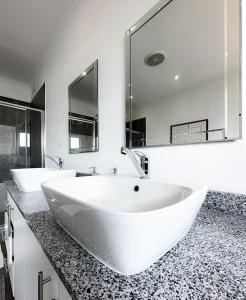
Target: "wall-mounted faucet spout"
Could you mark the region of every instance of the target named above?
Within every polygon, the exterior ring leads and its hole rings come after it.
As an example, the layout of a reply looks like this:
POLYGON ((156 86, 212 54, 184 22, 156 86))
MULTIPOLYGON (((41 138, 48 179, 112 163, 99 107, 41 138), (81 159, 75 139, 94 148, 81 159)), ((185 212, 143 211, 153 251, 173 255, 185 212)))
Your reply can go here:
POLYGON ((44 156, 43 154, 44 158, 48 158, 53 162, 60 168, 58 169, 63 169, 64 165, 64 159, 60 157, 48 155, 49 154, 44 154, 44 156))
POLYGON ((121 147, 121 154, 126 155, 128 155, 130 159, 135 167, 141 179, 146 179, 148 178, 149 168, 149 157, 145 154, 139 151, 134 151, 129 149, 125 147, 121 147))

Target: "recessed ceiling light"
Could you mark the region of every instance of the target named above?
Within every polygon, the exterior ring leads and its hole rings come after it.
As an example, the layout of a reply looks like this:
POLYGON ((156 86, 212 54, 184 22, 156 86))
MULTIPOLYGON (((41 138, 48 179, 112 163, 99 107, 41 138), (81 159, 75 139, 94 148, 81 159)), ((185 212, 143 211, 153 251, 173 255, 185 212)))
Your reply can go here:
POLYGON ((180 76, 178 74, 174 76, 174 78, 175 80, 179 80, 180 76))
POLYGON ((83 76, 87 75, 87 72, 83 72, 82 74, 83 76))

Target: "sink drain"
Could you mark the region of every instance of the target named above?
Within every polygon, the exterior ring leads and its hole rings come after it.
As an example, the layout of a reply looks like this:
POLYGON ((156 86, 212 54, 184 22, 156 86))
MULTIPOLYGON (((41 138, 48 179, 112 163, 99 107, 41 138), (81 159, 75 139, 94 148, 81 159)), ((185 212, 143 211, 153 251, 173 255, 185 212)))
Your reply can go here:
POLYGON ((138 192, 140 188, 139 187, 137 184, 135 187, 134 185, 134 191, 137 192, 138 192))

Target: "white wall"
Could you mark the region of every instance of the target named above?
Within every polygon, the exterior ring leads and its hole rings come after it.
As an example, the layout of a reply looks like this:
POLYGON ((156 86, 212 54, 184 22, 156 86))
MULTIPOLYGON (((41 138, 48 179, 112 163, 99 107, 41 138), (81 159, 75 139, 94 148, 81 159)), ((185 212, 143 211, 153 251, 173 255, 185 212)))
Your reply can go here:
POLYGON ((29 102, 31 101, 31 86, 25 84, 18 81, 13 80, 2 76, 0 76, 0 96, 6 97, 18 100, 29 102))
MULTIPOLYGON (((57 42, 56 46, 48 56, 42 69, 36 78, 34 85, 35 89, 39 88, 44 81, 46 81, 47 113, 46 111, 47 153, 65 156, 65 167, 86 170, 90 166, 96 165, 102 172, 110 168, 116 166, 120 167, 120 172, 133 173, 134 170, 127 157, 120 155, 120 147, 124 144, 125 102, 125 59, 124 36, 125 31, 132 25, 158 1, 154 0, 127 0, 121 1, 109 0, 105 1, 97 0, 83 0, 74 11, 71 21, 57 42), (96 153, 68 155, 68 126, 67 122, 68 106, 68 86, 81 71, 91 64, 97 57, 99 61, 99 119, 100 151, 96 153)), ((246 193, 246 137, 242 140, 233 142, 153 148, 143 150, 151 156, 151 178, 182 183, 202 183, 213 189, 246 193)), ((246 16, 244 11, 243 23, 244 21, 243 43, 245 49, 246 33, 245 29, 246 21, 246 16)), ((244 100, 246 91, 244 86, 243 96, 244 100)), ((246 107, 243 105, 243 112, 246 112, 246 107)), ((243 129, 245 126, 245 120, 243 120, 243 129)), ((245 71, 245 61, 243 61, 245 71)))

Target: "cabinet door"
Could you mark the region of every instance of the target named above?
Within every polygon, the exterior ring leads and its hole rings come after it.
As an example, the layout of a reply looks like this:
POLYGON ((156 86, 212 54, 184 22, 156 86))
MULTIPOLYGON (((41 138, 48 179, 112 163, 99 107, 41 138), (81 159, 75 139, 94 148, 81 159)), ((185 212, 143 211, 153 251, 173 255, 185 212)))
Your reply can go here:
MULTIPOLYGON (((8 268, 10 279, 11 284, 13 290, 13 277, 14 279, 13 270, 13 260, 12 249, 12 245, 13 239, 12 241, 12 236, 7 236, 7 240, 6 238, 5 243, 7 254, 6 258, 7 260, 8 268)), ((8 216, 6 211, 5 214, 5 228, 8 228, 8 216)))
POLYGON ((31 300, 38 299, 38 274, 40 271, 43 272, 43 279, 50 277, 50 281, 43 285, 43 299, 45 300, 58 299, 58 276, 51 265, 36 239, 29 227, 26 227, 26 242, 28 246, 27 253, 28 255, 26 263, 26 296, 25 300, 31 300))
POLYGON ((25 299, 25 258, 26 254, 25 247, 26 249, 25 236, 25 228, 27 225, 25 220, 19 211, 17 207, 9 194, 8 195, 8 201, 11 206, 11 220, 13 225, 14 233, 13 239, 9 237, 6 244, 7 248, 8 256, 8 265, 10 274, 10 278, 13 292, 13 294, 16 300, 21 300, 25 299))
POLYGON ((8 201, 11 206, 11 218, 14 230, 14 239, 10 238, 6 241, 6 245, 9 259, 8 264, 10 271, 11 283, 15 300, 38 300, 38 273, 43 271, 43 279, 50 277, 50 281, 43 285, 43 300, 71 300, 71 298, 58 276, 42 249, 35 236, 27 224, 24 218, 17 207, 11 196, 8 193, 8 201), (13 256, 14 260, 11 260, 13 256))
POLYGON ((58 280, 58 290, 59 298, 57 299, 62 300, 72 300, 71 296, 69 294, 63 284, 59 278, 58 280))

